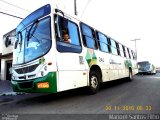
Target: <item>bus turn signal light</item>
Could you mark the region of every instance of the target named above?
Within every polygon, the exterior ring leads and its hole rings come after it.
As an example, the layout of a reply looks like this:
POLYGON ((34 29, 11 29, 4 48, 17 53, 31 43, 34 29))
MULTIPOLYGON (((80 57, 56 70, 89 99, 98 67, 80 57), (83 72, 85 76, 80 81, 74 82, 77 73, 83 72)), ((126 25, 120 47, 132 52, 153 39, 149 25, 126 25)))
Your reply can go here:
POLYGON ((37 84, 37 88, 49 88, 49 83, 47 82, 41 82, 37 84))
POLYGON ((52 62, 49 62, 48 65, 52 65, 52 62))

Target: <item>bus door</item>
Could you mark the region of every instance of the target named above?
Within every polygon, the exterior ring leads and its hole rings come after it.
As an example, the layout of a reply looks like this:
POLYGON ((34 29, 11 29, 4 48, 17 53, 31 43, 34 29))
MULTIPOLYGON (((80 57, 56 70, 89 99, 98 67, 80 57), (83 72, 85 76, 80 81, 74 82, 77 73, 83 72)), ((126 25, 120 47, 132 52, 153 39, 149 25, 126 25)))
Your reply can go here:
POLYGON ((82 54, 82 48, 80 40, 80 36, 78 26, 76 23, 63 17, 57 15, 55 16, 56 40, 57 54, 57 58, 58 76, 58 91, 60 91, 77 88, 79 87, 86 86, 87 84, 87 74, 84 62, 85 57, 82 54))

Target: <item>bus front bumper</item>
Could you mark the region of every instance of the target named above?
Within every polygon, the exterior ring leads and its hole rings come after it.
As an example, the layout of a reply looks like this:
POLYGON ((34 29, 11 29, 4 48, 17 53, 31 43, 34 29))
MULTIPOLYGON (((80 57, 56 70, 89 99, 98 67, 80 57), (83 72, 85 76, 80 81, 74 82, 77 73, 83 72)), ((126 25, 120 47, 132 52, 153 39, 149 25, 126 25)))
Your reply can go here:
POLYGON ((57 81, 56 72, 51 72, 49 73, 45 76, 43 77, 30 80, 20 80, 22 81, 17 80, 13 80, 11 81, 12 87, 14 92, 20 92, 35 93, 56 93, 57 91, 57 81))

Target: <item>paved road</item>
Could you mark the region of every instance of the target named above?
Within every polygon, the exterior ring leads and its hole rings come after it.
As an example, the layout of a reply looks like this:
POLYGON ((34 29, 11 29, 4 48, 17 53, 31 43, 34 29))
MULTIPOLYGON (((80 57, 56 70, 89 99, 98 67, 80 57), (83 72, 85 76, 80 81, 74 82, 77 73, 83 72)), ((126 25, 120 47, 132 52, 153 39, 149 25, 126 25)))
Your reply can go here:
POLYGON ((102 85, 101 90, 97 94, 93 95, 85 95, 85 89, 78 89, 73 91, 69 91, 56 94, 32 94, 18 95, 0 96, 0 113, 19 114, 116 114, 114 113, 121 114, 153 114, 160 113, 160 74, 154 75, 138 75, 134 77, 132 82, 127 81, 123 79, 123 80, 108 82, 102 85))

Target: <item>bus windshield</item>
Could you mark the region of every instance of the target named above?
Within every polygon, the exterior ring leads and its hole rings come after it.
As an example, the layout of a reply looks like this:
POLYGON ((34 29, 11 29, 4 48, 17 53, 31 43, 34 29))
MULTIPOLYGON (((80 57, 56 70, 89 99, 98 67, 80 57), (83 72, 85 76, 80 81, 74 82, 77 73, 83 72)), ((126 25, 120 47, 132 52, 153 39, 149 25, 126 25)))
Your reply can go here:
POLYGON ((24 29, 22 31, 18 31, 17 38, 17 40, 15 44, 13 64, 21 64, 26 63, 33 60, 38 58, 42 56, 48 52, 51 46, 51 19, 50 17, 46 17, 46 18, 40 20, 32 23, 32 24, 28 26, 24 29))
POLYGON ((47 5, 43 6, 35 11, 33 12, 24 19, 22 21, 17 27, 16 30, 16 34, 17 40, 15 41, 13 53, 13 65, 21 64, 29 62, 38 58, 42 56, 48 52, 51 46, 51 19, 49 15, 51 12, 51 7, 48 3, 47 5), (49 17, 44 17, 47 16, 49 17))
POLYGON ((139 68, 142 68, 150 65, 151 64, 147 61, 143 61, 145 62, 138 62, 139 68))

